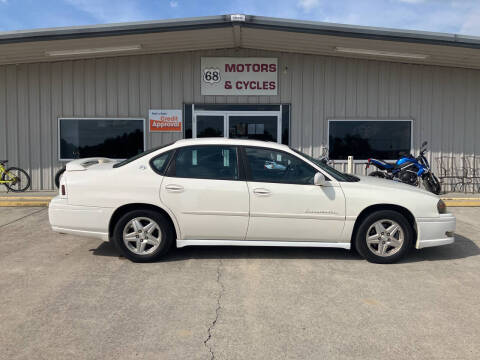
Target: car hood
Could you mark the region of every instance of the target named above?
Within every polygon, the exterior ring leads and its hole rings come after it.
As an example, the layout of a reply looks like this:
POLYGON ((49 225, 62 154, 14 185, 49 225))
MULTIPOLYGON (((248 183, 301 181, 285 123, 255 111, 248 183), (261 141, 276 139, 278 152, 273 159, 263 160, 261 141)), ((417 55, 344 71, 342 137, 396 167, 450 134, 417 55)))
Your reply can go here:
POLYGON ((344 182, 340 183, 345 196, 347 211, 347 216, 356 216, 364 209, 372 205, 387 204, 400 206, 407 209, 412 213, 414 217, 438 217, 437 204, 439 200, 438 196, 420 188, 395 181, 367 176, 357 176, 361 181, 353 182, 344 182))
POLYGON ((415 192, 423 194, 430 195, 435 197, 437 196, 421 188, 403 183, 397 181, 389 180, 371 176, 360 176, 354 175, 360 179, 360 181, 355 183, 365 187, 369 187, 373 189, 378 189, 380 188, 388 190, 406 191, 415 192))

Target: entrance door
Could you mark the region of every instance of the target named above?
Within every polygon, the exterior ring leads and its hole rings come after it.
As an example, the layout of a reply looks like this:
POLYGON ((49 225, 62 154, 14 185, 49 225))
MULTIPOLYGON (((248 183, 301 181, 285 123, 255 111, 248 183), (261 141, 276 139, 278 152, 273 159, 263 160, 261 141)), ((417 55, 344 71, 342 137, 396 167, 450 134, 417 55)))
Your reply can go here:
POLYGON ((195 111, 192 124, 192 134, 194 138, 211 137, 219 137, 243 139, 250 139, 276 142, 281 143, 282 137, 282 115, 281 111, 195 111))
POLYGON ((281 131, 280 119, 278 115, 266 115, 262 114, 254 115, 255 114, 247 115, 236 115, 228 114, 228 118, 229 138, 247 139, 251 139, 267 141, 280 142, 279 136, 281 131))
POLYGON ((194 131, 195 137, 199 138, 206 137, 224 137, 226 133, 225 130, 225 114, 199 114, 195 116, 194 131))

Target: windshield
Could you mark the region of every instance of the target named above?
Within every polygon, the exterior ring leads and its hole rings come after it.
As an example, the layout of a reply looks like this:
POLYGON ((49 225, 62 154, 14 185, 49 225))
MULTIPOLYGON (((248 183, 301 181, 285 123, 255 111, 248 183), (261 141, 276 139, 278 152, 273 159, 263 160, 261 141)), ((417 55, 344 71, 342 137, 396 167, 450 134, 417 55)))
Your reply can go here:
POLYGON ((168 144, 153 148, 138 154, 132 157, 117 163, 112 166, 115 168, 117 168, 123 166, 140 158, 156 151, 165 147, 172 145, 174 143, 170 143, 168 144))
POLYGON ((290 149, 292 150, 303 157, 314 163, 319 167, 326 172, 336 180, 338 181, 347 182, 356 182, 360 180, 359 178, 352 175, 343 173, 326 164, 319 159, 316 159, 310 156, 292 148, 290 149))

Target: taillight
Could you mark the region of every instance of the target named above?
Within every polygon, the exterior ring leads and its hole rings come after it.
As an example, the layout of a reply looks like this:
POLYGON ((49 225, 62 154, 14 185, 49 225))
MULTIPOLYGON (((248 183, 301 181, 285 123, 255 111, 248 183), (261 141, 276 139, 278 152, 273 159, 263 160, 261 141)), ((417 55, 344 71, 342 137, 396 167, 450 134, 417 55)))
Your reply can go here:
POLYGON ((437 209, 439 214, 445 214, 447 212, 447 208, 445 202, 443 200, 439 200, 437 204, 437 209))
POLYGON ((64 196, 66 195, 66 189, 64 184, 62 184, 61 187, 61 195, 64 196))

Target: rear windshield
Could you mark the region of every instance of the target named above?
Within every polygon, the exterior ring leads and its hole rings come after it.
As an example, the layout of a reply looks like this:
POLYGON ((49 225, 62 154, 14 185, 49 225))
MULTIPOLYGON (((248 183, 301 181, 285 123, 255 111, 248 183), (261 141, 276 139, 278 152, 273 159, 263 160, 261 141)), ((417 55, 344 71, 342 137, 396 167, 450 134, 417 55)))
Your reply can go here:
POLYGON ((170 143, 168 144, 153 148, 138 154, 132 157, 117 163, 112 166, 115 168, 117 168, 123 166, 136 160, 141 158, 142 157, 161 149, 171 145, 174 143, 170 143))

